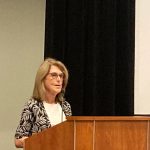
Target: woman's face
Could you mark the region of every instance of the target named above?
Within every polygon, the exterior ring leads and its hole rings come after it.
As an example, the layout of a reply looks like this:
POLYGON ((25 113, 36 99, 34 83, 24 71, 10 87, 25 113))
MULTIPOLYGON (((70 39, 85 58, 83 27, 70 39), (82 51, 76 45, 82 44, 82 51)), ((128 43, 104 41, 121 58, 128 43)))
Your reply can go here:
POLYGON ((61 92, 62 88, 64 74, 62 72, 57 66, 52 65, 50 69, 48 74, 44 80, 44 83, 46 91, 47 91, 53 95, 55 95, 55 96, 59 93, 61 92))

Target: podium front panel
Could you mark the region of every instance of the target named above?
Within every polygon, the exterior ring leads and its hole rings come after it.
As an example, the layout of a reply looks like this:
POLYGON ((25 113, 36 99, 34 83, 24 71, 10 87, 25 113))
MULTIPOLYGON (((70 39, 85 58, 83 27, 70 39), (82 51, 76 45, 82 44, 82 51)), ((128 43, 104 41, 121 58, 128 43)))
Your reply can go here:
POLYGON ((67 122, 67 121, 50 128, 46 129, 46 130, 39 133, 31 136, 30 138, 26 139, 25 146, 25 150, 73 150, 74 148, 74 122, 67 122))
POLYGON ((96 121, 95 132, 95 150, 101 150, 99 149, 106 150, 147 150, 148 147, 147 142, 150 142, 150 141, 147 141, 148 135, 148 125, 147 121, 96 121))

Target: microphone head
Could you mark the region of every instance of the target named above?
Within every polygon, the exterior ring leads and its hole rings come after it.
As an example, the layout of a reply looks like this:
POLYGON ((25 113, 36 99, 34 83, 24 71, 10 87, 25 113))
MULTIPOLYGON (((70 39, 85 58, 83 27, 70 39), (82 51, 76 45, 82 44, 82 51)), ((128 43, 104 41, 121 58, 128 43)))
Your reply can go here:
POLYGON ((65 94, 64 90, 62 90, 59 95, 59 99, 62 103, 65 99, 64 97, 65 95, 65 94))

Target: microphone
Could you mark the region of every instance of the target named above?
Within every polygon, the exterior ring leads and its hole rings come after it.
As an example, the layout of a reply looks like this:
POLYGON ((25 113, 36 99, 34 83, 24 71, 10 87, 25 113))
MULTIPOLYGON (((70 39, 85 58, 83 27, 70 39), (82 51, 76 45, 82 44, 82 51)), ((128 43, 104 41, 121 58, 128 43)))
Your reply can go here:
POLYGON ((65 93, 63 89, 59 95, 61 103, 62 102, 64 101, 64 97, 65 93))
POLYGON ((61 107, 62 108, 61 117, 61 122, 63 122, 63 106, 65 98, 64 97, 65 93, 63 89, 60 94, 61 107))

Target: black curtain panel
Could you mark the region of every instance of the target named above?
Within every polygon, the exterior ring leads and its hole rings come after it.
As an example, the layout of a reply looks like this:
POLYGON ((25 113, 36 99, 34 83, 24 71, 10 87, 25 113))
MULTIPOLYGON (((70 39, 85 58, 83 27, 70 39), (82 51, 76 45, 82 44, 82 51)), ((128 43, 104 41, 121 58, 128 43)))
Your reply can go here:
POLYGON ((135 0, 46 0, 46 12, 45 35, 45 52, 44 57, 53 57, 63 61, 69 70, 70 78, 69 76, 69 81, 65 96, 72 107, 73 115, 95 116, 102 115, 104 116, 109 115, 134 115, 134 57, 135 11, 135 0))

